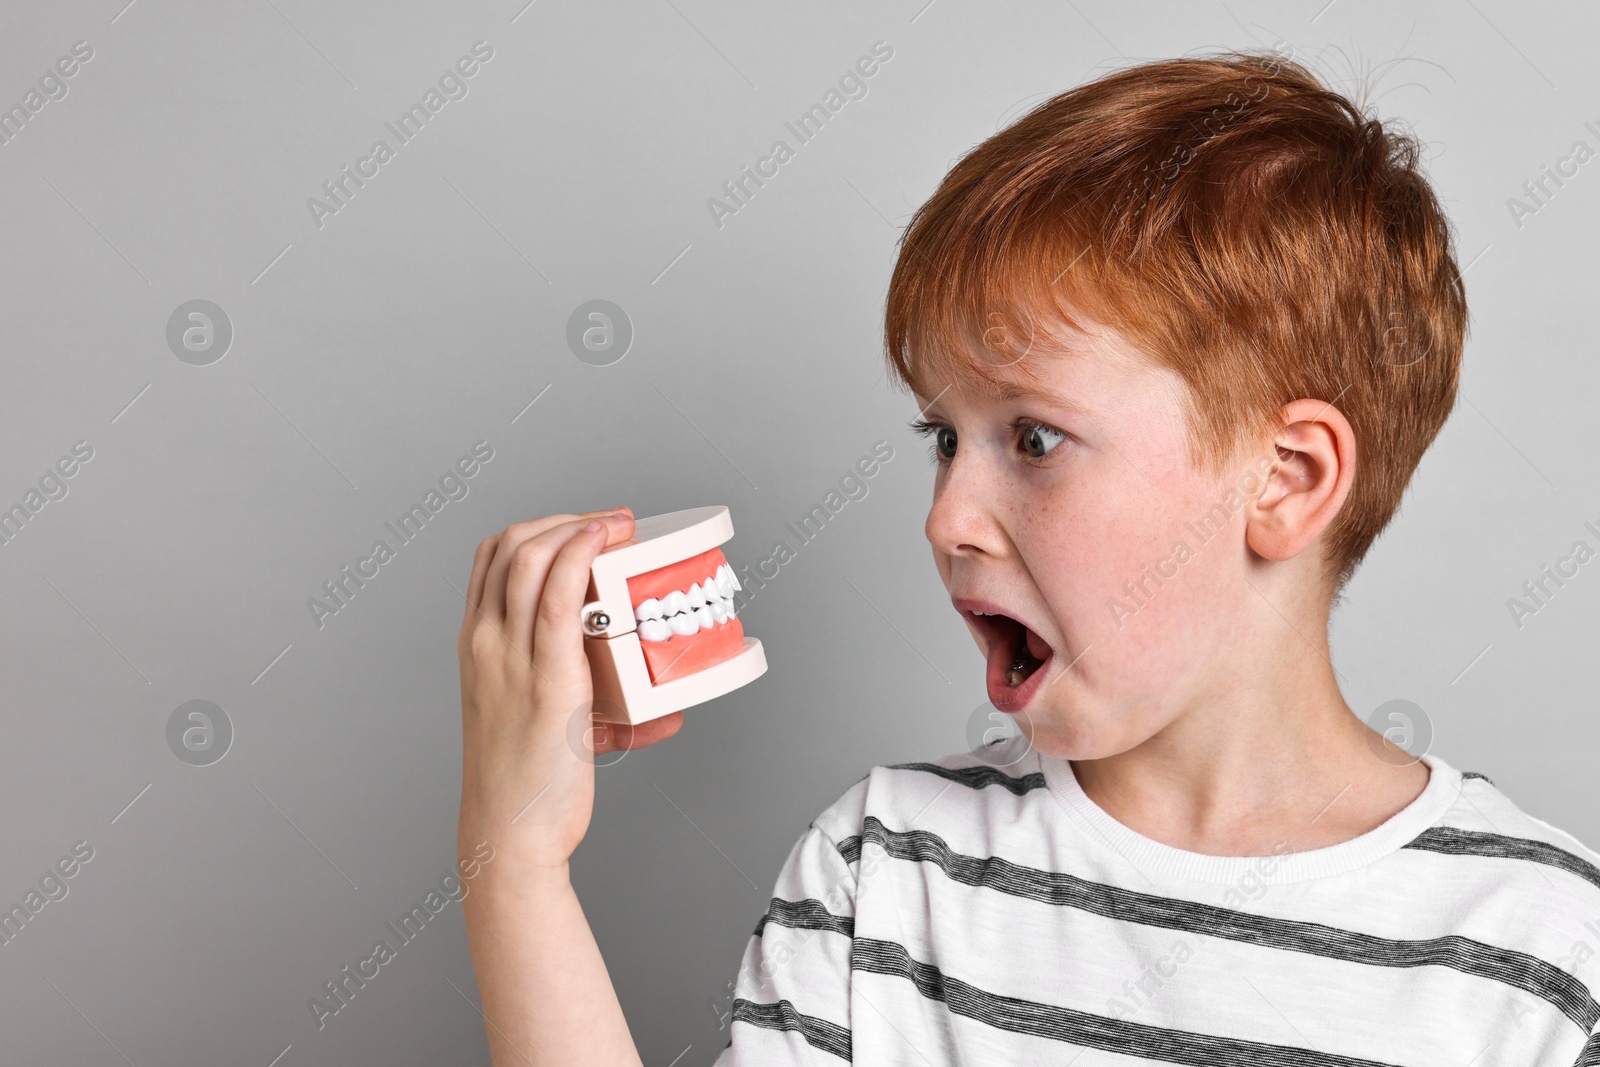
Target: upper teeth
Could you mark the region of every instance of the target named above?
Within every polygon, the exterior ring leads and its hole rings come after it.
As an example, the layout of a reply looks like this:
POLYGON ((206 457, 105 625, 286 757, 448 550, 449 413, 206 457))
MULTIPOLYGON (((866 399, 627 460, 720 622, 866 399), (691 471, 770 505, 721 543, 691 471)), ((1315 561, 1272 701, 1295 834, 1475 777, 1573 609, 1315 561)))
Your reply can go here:
POLYGON ((635 609, 638 637, 645 641, 666 641, 674 634, 689 635, 736 617, 732 602, 732 593, 743 588, 729 567, 724 564, 719 566, 714 575, 690 585, 687 590, 676 590, 661 598, 648 598, 635 609))

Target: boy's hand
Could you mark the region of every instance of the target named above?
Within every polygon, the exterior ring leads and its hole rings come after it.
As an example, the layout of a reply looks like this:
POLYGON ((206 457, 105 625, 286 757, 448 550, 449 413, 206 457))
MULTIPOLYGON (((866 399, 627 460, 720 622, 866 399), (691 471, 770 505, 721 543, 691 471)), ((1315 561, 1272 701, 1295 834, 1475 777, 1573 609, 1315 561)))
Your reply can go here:
POLYGON ((604 548, 630 539, 635 525, 632 514, 622 511, 554 515, 515 524, 478 545, 458 644, 463 714, 463 784, 458 835, 463 848, 486 840, 496 849, 495 869, 508 872, 562 871, 587 830, 593 808, 595 754, 642 747, 673 735, 683 723, 679 711, 634 727, 600 722, 589 729, 593 690, 580 621, 592 562, 604 548))

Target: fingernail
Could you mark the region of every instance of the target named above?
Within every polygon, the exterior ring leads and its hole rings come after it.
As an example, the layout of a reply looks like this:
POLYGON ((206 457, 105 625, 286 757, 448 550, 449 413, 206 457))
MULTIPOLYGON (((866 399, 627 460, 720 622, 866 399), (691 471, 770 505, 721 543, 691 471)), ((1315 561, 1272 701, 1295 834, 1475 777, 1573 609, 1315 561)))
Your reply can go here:
POLYGON ((610 517, 619 519, 626 518, 632 518, 631 513, 619 510, 611 513, 610 517))
POLYGON ((594 532, 603 528, 603 523, 597 520, 590 520, 584 527, 584 532, 594 532))

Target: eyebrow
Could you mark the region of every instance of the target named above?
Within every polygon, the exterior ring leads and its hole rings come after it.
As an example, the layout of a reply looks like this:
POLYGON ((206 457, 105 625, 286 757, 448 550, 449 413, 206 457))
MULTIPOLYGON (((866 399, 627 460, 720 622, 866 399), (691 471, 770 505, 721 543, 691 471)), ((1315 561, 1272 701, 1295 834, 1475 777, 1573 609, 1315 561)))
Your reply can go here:
POLYGON ((979 379, 974 388, 994 402, 1007 402, 1017 400, 1035 400, 1054 405, 1086 415, 1093 415, 1087 406, 1042 386, 1008 381, 991 382, 979 379))
MULTIPOLYGON (((1094 412, 1086 406, 1045 388, 1006 382, 993 383, 981 382, 973 387, 993 402, 1002 403, 1017 400, 1034 400, 1059 407, 1090 420, 1095 418, 1094 412)), ((925 403, 914 397, 918 404, 920 417, 926 417, 926 411, 939 402, 936 396, 925 403)))
MULTIPOLYGON (((1006 379, 992 380, 979 374, 961 374, 963 385, 992 402, 1000 403, 1018 400, 1034 400, 1058 406, 1088 418, 1095 418, 1095 411, 1086 404, 1074 400, 1042 385, 1026 381, 1016 382, 1006 379)), ((930 383, 912 383, 913 396, 922 412, 931 407, 954 385, 955 381, 945 381, 935 393, 927 388, 930 383), (919 396, 929 398, 924 402, 919 396)))

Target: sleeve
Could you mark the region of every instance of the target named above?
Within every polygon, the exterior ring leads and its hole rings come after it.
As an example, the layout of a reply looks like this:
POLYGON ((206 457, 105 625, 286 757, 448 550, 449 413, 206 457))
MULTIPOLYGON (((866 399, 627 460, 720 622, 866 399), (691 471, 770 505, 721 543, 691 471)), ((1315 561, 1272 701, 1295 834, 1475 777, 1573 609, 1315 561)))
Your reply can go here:
POLYGON ((726 1016, 730 1037, 714 1067, 778 1067, 851 1062, 851 950, 853 942, 860 838, 853 835, 840 843, 814 822, 793 847, 778 876, 771 901, 753 931, 734 982, 731 1009, 726 1016))

